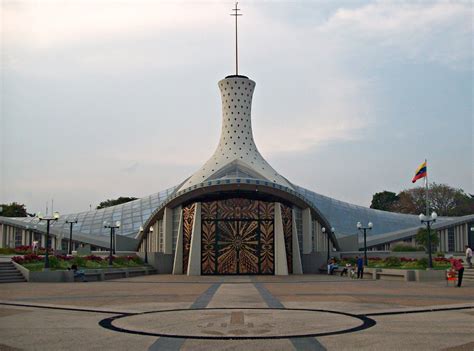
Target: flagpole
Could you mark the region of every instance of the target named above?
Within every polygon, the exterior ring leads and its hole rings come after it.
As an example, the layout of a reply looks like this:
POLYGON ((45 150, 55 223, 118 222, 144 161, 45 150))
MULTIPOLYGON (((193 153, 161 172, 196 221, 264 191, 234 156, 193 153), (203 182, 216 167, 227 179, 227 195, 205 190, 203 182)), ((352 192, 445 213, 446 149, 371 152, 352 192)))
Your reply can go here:
POLYGON ((429 214, 429 194, 428 196, 429 191, 428 178, 427 163, 427 159, 425 159, 426 175, 425 180, 426 198, 426 215, 428 218, 429 214))

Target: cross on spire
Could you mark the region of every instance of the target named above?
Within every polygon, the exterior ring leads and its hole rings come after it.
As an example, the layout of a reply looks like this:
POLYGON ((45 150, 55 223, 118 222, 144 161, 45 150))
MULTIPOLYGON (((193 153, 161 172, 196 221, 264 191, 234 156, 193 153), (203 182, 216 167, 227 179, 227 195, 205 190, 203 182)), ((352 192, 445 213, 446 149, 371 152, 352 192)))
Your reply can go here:
POLYGON ((238 20, 237 22, 238 16, 242 16, 242 14, 240 14, 237 12, 241 10, 236 6, 238 6, 238 2, 235 2, 235 8, 234 8, 231 10, 235 12, 234 13, 229 15, 236 17, 235 18, 235 61, 236 71, 236 75, 238 75, 238 20))

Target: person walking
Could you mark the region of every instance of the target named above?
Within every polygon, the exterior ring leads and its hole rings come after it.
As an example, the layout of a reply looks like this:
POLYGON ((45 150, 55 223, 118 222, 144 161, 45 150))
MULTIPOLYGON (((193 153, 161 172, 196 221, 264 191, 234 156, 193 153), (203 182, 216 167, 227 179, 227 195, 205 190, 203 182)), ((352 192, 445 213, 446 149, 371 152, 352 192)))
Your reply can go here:
POLYGON ((473 267, 472 263, 473 253, 472 249, 467 245, 465 246, 466 250, 465 254, 466 256, 466 261, 469 266, 470 269, 474 268, 473 267))
POLYGON ((456 259, 453 257, 452 256, 450 260, 452 269, 456 270, 457 272, 458 278, 458 282, 457 287, 461 287, 462 283, 464 268, 464 267, 461 260, 460 259, 456 259))
POLYGON ((359 279, 363 279, 364 268, 364 264, 363 259, 364 258, 356 256, 357 268, 357 278, 359 279))

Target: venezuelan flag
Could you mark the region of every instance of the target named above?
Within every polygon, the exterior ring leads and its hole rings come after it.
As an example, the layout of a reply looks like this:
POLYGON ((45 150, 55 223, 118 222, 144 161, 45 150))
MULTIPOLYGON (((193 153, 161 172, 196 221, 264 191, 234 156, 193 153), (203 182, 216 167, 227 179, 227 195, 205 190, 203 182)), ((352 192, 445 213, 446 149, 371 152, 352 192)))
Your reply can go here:
POLYGON ((416 171, 415 175, 412 180, 412 183, 414 183, 419 179, 423 178, 427 176, 427 160, 420 165, 416 171))

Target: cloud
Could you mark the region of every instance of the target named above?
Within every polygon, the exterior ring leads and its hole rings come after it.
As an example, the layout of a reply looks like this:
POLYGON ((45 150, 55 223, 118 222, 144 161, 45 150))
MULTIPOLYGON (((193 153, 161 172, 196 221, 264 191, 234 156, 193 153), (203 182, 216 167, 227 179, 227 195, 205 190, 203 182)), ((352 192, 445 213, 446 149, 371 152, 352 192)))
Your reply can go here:
POLYGON ((474 14, 472 4, 465 2, 419 2, 415 3, 405 2, 377 2, 357 8, 340 8, 318 29, 337 40, 343 40, 347 45, 347 50, 353 50, 358 47, 365 47, 371 45, 381 50, 389 50, 394 55, 407 59, 419 61, 430 61, 456 68, 469 66, 469 62, 472 58, 472 37, 473 33, 472 20, 474 14))
POLYGON ((205 28, 222 19, 214 15, 214 10, 222 12, 227 4, 216 1, 203 6, 198 3, 177 1, 171 2, 146 0, 131 1, 84 0, 69 2, 57 0, 27 1, 2 2, 3 18, 5 22, 3 26, 5 44, 10 45, 26 44, 32 49, 51 49, 57 46, 69 46, 74 43, 86 41, 101 41, 114 38, 141 35, 148 35, 152 32, 165 36, 172 30, 180 29, 184 31, 189 28, 205 28))
POLYGON ((126 173, 134 173, 138 170, 139 166, 139 164, 138 162, 134 162, 129 166, 122 168, 122 171, 126 173))

